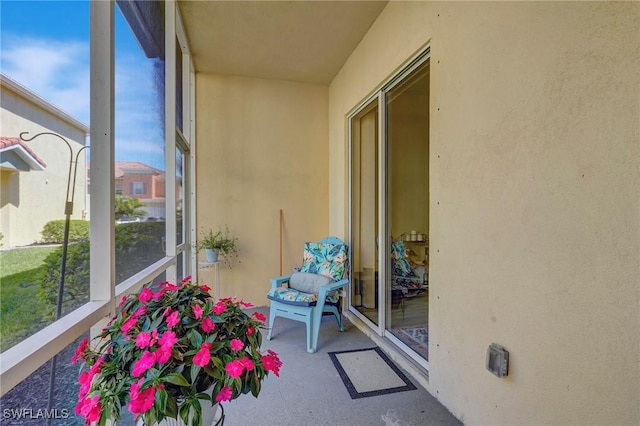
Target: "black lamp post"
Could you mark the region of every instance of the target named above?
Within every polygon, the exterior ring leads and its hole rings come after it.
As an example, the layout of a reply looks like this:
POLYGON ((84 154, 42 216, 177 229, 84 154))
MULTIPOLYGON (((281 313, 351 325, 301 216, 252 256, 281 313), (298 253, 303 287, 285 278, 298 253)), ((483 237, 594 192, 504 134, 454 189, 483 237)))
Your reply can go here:
MULTIPOLYGON (((24 137, 30 132, 24 132, 20 133, 20 140, 28 142, 40 136, 45 135, 55 136, 65 142, 69 150, 70 155, 66 195, 64 215, 66 216, 62 249, 62 257, 61 261, 56 310, 56 321, 62 316, 62 303, 65 279, 70 220, 73 210, 78 161, 80 154, 87 146, 82 147, 76 154, 74 160, 73 150, 69 142, 64 138, 56 133, 48 132, 41 132, 30 138, 24 137)), ((55 380, 55 371, 57 354, 52 358, 50 374, 50 381, 48 401, 48 408, 50 412, 52 408, 55 380)), ((50 424, 50 418, 47 423, 50 424)))

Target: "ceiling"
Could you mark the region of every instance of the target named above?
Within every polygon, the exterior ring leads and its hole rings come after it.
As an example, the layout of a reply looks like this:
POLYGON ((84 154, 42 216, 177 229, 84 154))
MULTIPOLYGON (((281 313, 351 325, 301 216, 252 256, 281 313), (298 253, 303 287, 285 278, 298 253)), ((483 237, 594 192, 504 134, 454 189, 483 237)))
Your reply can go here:
POLYGON ((329 84, 386 5, 388 1, 179 1, 179 6, 194 62, 196 72, 223 74, 324 84, 329 84))

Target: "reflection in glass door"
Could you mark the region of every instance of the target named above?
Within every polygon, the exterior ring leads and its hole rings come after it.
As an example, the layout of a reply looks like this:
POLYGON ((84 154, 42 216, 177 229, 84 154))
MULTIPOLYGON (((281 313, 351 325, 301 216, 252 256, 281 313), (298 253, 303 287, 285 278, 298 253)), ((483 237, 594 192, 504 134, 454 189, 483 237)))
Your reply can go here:
POLYGON ((378 315, 378 248, 376 242, 376 238, 378 226, 378 120, 378 101, 374 100, 363 108, 350 120, 351 136, 351 259, 352 266, 351 282, 351 305, 368 319, 377 325, 379 320, 378 315))
POLYGON ((390 243, 387 263, 390 267, 386 289, 385 329, 401 343, 428 361, 428 308, 429 304, 428 277, 429 262, 428 253, 429 221, 429 62, 425 61, 386 92, 387 200, 387 220, 390 243))

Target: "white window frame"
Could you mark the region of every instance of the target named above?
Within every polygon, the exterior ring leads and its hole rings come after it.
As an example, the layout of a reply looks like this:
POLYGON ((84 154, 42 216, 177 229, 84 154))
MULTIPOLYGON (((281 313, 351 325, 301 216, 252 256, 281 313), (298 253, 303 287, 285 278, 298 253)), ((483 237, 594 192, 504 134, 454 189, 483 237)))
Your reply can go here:
MULTIPOLYGON (((197 282, 197 252, 195 248, 196 233, 195 170, 195 74, 191 54, 179 9, 175 7, 175 32, 174 43, 176 38, 182 54, 182 97, 182 132, 175 123, 175 114, 172 118, 175 136, 173 153, 177 147, 183 152, 184 156, 185 173, 183 175, 183 217, 184 235, 182 243, 176 243, 176 257, 183 254, 183 266, 185 275, 192 274, 197 282)), ((171 107, 175 112, 175 84, 173 84, 174 96, 171 107)), ((175 167, 175 155, 172 160, 175 167)), ((177 49, 173 46, 173 53, 177 49)), ((175 74, 175 65, 172 70, 175 74)), ((175 168, 173 175, 175 178, 175 168)))
MULTIPOLYGON (((92 218, 90 228, 91 253, 90 264, 90 301, 62 318, 0 354, 0 396, 6 393, 67 346, 98 323, 104 322, 115 313, 116 300, 124 294, 138 290, 141 286, 166 271, 168 278, 175 277, 176 253, 176 238, 175 185, 167 185, 167 207, 167 251, 166 256, 116 286, 115 279, 115 225, 114 208, 105 210, 104 206, 114 206, 115 191, 114 172, 114 17, 115 1, 90 1, 90 32, 91 148, 90 152, 92 193, 91 202, 92 218)), ((165 47, 166 51, 165 114, 166 119, 165 140, 166 153, 175 153, 175 86, 175 47, 176 31, 181 32, 177 36, 185 42, 180 45, 187 46, 175 0, 166 0, 165 5, 165 47)), ((195 130, 194 109, 194 79, 193 66, 189 55, 187 79, 185 93, 188 98, 183 104, 183 109, 188 111, 189 132, 192 136, 195 130)), ((185 202, 191 205, 189 216, 185 216, 192 235, 195 229, 195 205, 193 185, 189 185, 191 189, 185 192, 185 202)), ((195 179, 194 138, 186 138, 191 143, 189 179, 195 179)), ((167 176, 175 176, 175 154, 167 155, 167 176)), ((192 261, 186 268, 191 269, 196 263, 192 261)))

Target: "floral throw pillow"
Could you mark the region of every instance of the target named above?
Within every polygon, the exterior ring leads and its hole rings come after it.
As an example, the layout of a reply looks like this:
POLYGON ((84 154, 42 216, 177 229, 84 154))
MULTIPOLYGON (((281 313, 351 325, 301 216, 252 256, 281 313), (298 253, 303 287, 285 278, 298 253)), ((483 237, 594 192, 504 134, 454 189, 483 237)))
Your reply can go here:
POLYGON ((403 241, 395 241, 391 243, 391 255, 393 270, 392 274, 395 276, 406 277, 414 277, 416 276, 407 259, 406 247, 403 241))
POLYGON ((393 241, 391 244, 391 256, 393 260, 404 259, 407 257, 406 248, 404 241, 393 241))
POLYGON ((336 281, 341 280, 345 275, 347 263, 347 246, 343 244, 333 244, 314 242, 306 242, 304 246, 303 263, 300 272, 304 272, 323 275, 332 278, 336 281))

